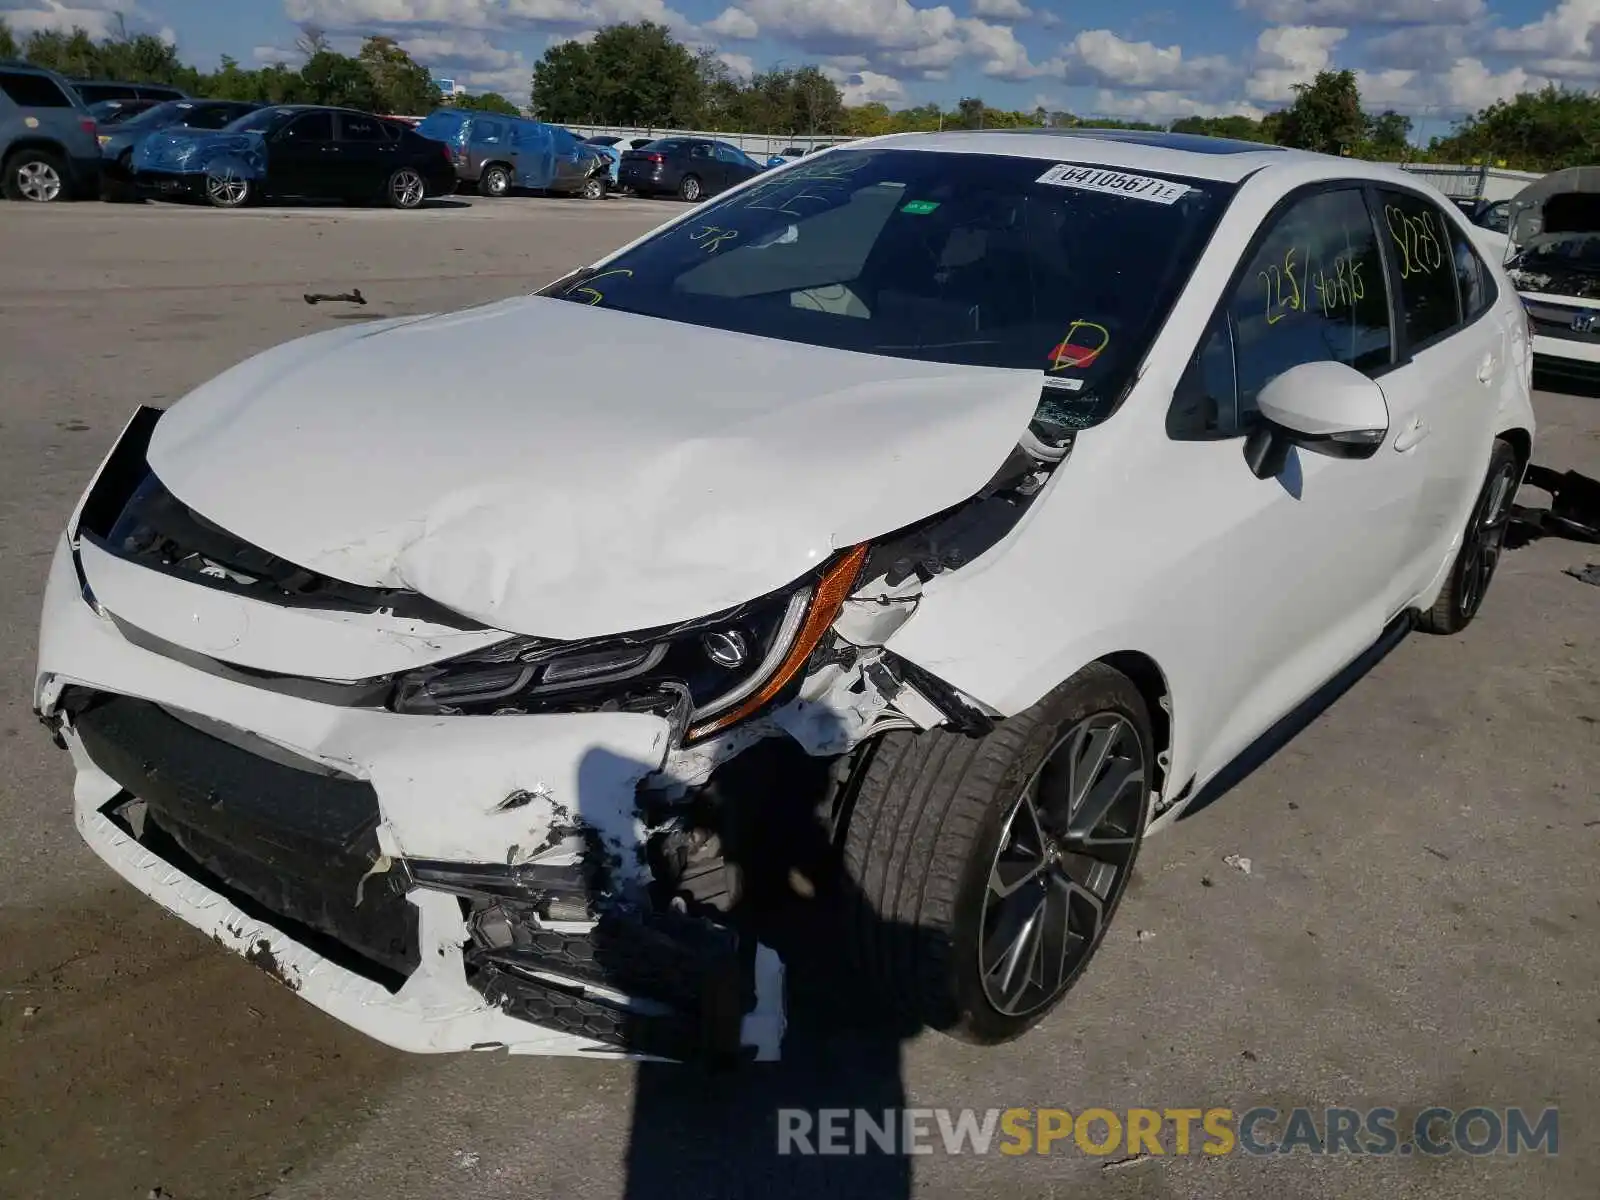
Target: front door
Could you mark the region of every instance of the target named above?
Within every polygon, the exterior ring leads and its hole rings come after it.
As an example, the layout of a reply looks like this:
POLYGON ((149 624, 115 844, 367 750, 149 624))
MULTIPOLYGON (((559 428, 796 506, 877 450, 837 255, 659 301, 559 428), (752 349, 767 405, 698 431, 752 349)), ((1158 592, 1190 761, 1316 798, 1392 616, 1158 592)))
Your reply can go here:
POLYGON ((338 193, 338 174, 333 115, 330 111, 312 111, 299 114, 273 136, 268 155, 268 188, 279 194, 303 196, 330 196, 338 193))
POLYGON ((1415 509, 1418 478, 1414 462, 1386 446, 1367 459, 1344 458, 1295 447, 1278 476, 1259 480, 1245 464, 1243 438, 1261 421, 1255 402, 1265 383, 1300 363, 1336 360, 1381 380, 1392 364, 1391 316, 1380 241, 1359 185, 1309 190, 1281 209, 1246 255, 1228 296, 1173 403, 1168 488, 1189 498, 1168 535, 1184 585, 1173 600, 1198 623, 1195 638, 1205 649, 1210 693, 1205 711, 1191 713, 1193 745, 1204 749, 1196 770, 1205 779, 1381 636, 1415 509))

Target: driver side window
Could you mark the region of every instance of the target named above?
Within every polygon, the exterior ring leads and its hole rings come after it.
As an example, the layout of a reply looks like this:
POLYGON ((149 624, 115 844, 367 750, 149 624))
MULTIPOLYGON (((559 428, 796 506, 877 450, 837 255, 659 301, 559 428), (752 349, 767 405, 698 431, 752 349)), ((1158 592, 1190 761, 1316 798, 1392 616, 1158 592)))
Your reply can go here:
POLYGON ((1377 234, 1361 189, 1353 187, 1316 192, 1295 202, 1273 220, 1248 257, 1205 341, 1196 353, 1174 400, 1167 427, 1171 436, 1190 438, 1229 437, 1244 433, 1254 422, 1258 392, 1272 379, 1292 367, 1311 362, 1337 360, 1370 375, 1391 364, 1393 344, 1385 269, 1377 234))
POLYGON ((303 143, 310 142, 331 142, 333 138, 333 122, 331 113, 319 112, 305 114, 296 118, 285 127, 280 135, 280 139, 287 142, 303 143))

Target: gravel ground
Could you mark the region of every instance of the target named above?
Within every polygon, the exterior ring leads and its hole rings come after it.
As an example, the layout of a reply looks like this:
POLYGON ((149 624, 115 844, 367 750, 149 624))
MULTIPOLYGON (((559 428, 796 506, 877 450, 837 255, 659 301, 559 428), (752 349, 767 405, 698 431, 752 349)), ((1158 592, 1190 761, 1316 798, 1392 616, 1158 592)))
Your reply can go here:
MULTIPOLYGON (((520 201, 452 204, 417 213, 0 205, 0 713, 0 1195, 29 1198, 296 1198, 726 1196, 1041 1197, 1084 1186, 1105 1197, 1592 1197, 1600 1090, 1600 591, 1562 573, 1600 557, 1599 550, 1549 538, 1509 554, 1478 623, 1460 639, 1408 638, 1288 745, 1217 802, 1152 842, 1108 944, 1071 1001, 1022 1043, 986 1052, 927 1035, 899 1043, 855 1035, 802 1037, 791 1062, 736 1079, 594 1061, 403 1057, 347 1031, 122 885, 79 843, 71 823, 68 766, 29 714, 38 604, 51 546, 83 483, 137 403, 167 403, 245 355, 336 322, 448 308, 528 290, 677 211, 666 203, 520 201), (1083 1154, 796 1159, 775 1154, 776 1107, 987 1107, 1394 1106, 1404 1117, 1428 1106, 1561 1106, 1558 1157, 1162 1157, 1120 1167, 1083 1154), (301 293, 362 288, 369 308, 306 307, 301 293)), ((1538 462, 1600 475, 1600 399, 1540 392, 1538 462)))

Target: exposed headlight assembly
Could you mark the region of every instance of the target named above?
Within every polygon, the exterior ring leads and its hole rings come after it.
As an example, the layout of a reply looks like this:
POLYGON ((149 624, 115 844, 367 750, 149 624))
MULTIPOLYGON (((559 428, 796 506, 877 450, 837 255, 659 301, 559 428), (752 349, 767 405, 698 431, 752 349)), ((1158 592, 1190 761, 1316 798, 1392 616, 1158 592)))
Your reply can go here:
POLYGON ((578 644, 554 643, 534 638, 514 638, 489 649, 403 675, 397 681, 390 704, 396 712, 466 714, 660 707, 667 698, 687 699, 686 741, 697 741, 728 728, 763 709, 795 681, 856 583, 869 549, 861 544, 842 554, 798 586, 719 615, 672 628, 578 644))

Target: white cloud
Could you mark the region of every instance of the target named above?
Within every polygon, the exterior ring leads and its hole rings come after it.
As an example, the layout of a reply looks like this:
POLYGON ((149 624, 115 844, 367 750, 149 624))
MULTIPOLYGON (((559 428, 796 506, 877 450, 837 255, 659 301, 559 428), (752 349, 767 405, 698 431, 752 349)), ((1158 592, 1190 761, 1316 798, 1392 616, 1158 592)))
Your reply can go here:
POLYGON ((729 71, 735 78, 748 79, 754 76, 756 72, 756 67, 752 58, 746 55, 728 52, 718 53, 717 58, 729 71))
POLYGON ((1397 29, 1366 41, 1363 50, 1364 59, 1377 67, 1422 70, 1442 70, 1468 54, 1481 33, 1468 25, 1414 27, 1397 29))
POLYGON ((293 22, 317 24, 330 29, 357 29, 369 33, 374 26, 391 29, 410 25, 449 30, 541 29, 556 26, 591 28, 622 22, 646 20, 664 24, 675 30, 689 30, 693 24, 662 0, 284 0, 285 15, 293 22))
POLYGON ((1187 59, 1180 45, 1161 47, 1149 42, 1131 42, 1106 29, 1083 31, 1064 47, 1061 56, 1046 65, 1046 70, 1070 83, 1099 85, 1112 90, 1158 89, 1175 90, 1216 86, 1238 73, 1236 66, 1218 55, 1187 59))
POLYGON ((904 85, 897 79, 888 75, 871 71, 845 72, 833 67, 824 66, 823 73, 839 87, 845 104, 853 106, 873 102, 889 104, 906 99, 904 85))
POLYGON ((1470 21, 1485 15, 1485 0, 1237 0, 1237 7, 1254 13, 1270 23, 1287 25, 1438 24, 1454 21, 1470 21))
POLYGON ((1347 29, 1315 26, 1279 26, 1262 31, 1258 38, 1253 72, 1245 82, 1245 93, 1250 100, 1270 105, 1286 104, 1294 98, 1293 85, 1311 80, 1317 72, 1331 66, 1333 50, 1347 37, 1347 29))
POLYGON ((1561 0, 1558 4, 1540 18, 1516 29, 1496 29, 1490 39, 1491 49, 1561 62, 1581 59, 1597 50, 1597 34, 1600 30, 1600 0, 1561 0))
POLYGON ((706 25, 707 30, 719 36, 740 40, 753 39, 759 35, 760 27, 756 21, 740 8, 728 7, 721 14, 706 25))
POLYGON ((1161 123, 1188 116, 1210 117, 1242 114, 1256 120, 1265 115, 1265 111, 1250 104, 1232 103, 1208 103, 1186 93, 1174 91, 1154 91, 1126 92, 1102 89, 1096 93, 1091 110, 1097 116, 1161 123))
POLYGON ((117 19, 119 10, 131 26, 140 13, 136 5, 116 0, 77 0, 69 3, 62 0, 36 0, 24 8, 18 9, 0 3, 0 15, 14 34, 21 37, 40 31, 67 31, 82 27, 92 38, 101 39, 111 36, 117 31, 117 19))
POLYGON ((461 33, 433 32, 404 36, 399 39, 402 47, 419 63, 431 67, 444 64, 465 69, 483 71, 502 71, 521 61, 521 54, 497 45, 482 31, 472 30, 461 33))
POLYGON ((1467 57, 1456 60, 1446 70, 1429 73, 1403 68, 1375 72, 1357 71, 1357 79, 1365 105, 1370 109, 1390 109, 1409 114, 1449 114, 1476 111, 1497 101, 1509 99, 1523 91, 1536 90, 1550 81, 1519 66, 1497 73, 1477 58, 1467 57))
POLYGON ((1004 21, 1025 20, 1034 13, 1022 0, 969 0, 969 12, 972 17, 1004 21))

